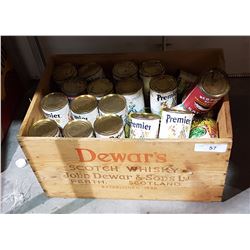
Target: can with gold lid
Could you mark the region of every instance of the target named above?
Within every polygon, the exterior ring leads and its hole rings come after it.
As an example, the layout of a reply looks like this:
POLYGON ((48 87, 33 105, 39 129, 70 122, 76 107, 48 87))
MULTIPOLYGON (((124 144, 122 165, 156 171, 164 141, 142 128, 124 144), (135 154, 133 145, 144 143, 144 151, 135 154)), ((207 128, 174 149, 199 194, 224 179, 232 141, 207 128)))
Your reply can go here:
POLYGON ((132 78, 128 78, 117 82, 115 86, 116 90, 116 93, 124 96, 126 100, 127 104, 128 113, 135 112, 144 112, 145 108, 143 92, 142 90, 143 88, 143 83, 139 80, 137 80, 132 78))
POLYGON ((48 119, 41 119, 36 122, 30 127, 28 132, 28 136, 37 137, 60 137, 61 135, 60 130, 57 124, 54 120, 48 119))
POLYGON ((75 66, 73 64, 69 63, 65 63, 56 66, 53 72, 53 79, 56 83, 60 85, 66 80, 73 78, 77 76, 77 70, 75 66))
POLYGON ((104 96, 113 92, 113 86, 112 82, 108 79, 104 78, 105 79, 99 79, 92 82, 88 84, 87 90, 88 94, 93 95, 95 96, 98 101, 104 96))
POLYGON ((163 75, 153 78, 150 82, 150 104, 151 112, 156 114, 160 114, 161 112, 162 106, 163 104, 169 108, 170 108, 177 105, 177 83, 174 77, 169 75, 163 75))
POLYGON ((128 112, 127 111, 127 105, 126 100, 122 95, 116 94, 110 94, 101 98, 98 105, 100 115, 111 114, 115 114, 121 117, 124 123, 125 124, 128 112))
POLYGON ((145 98, 149 99, 150 88, 149 84, 152 78, 157 76, 162 75, 165 73, 165 68, 163 64, 160 60, 152 59, 150 60, 144 61, 141 63, 139 71, 140 77, 142 80, 144 84, 144 92, 145 98))
POLYGON ((59 126, 59 127, 63 128, 68 122, 70 119, 70 113, 68 100, 66 96, 62 93, 58 92, 52 92, 44 97, 41 101, 41 108, 45 116, 46 117, 50 119, 55 120, 59 126))
POLYGON ((110 115, 106 115, 98 117, 94 123, 94 130, 97 138, 125 138, 123 123, 123 121, 121 117, 117 115, 113 114, 108 114, 110 115))
POLYGON ((67 96, 69 101, 73 100, 74 98, 78 96, 86 93, 87 89, 87 83, 83 80, 78 77, 74 78, 67 80, 63 83, 61 87, 61 91, 67 96))
POLYGON ((93 128, 90 122, 86 120, 74 120, 69 122, 68 122, 66 126, 64 127, 63 132, 63 136, 66 137, 93 137, 93 128))
POLYGON ((98 106, 96 97, 92 95, 82 95, 75 98, 75 99, 71 101, 70 105, 71 115, 74 120, 88 120, 93 126, 93 124, 95 120, 99 115, 98 110, 98 106))
POLYGON ((132 61, 122 61, 120 62, 115 64, 112 70, 113 78, 114 80, 119 81, 126 78, 132 78, 137 79, 138 77, 138 67, 136 63, 132 61))
POLYGON ((87 64, 86 64, 80 67, 78 71, 79 77, 83 79, 88 83, 95 80, 105 78, 105 75, 102 67, 98 64, 94 62, 92 62, 87 64))

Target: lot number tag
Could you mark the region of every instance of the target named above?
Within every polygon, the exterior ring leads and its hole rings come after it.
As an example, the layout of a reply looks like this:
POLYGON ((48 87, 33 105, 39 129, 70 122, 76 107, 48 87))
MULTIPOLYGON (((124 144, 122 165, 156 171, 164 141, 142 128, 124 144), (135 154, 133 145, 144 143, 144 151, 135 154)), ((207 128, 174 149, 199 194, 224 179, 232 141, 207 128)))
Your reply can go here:
POLYGON ((209 152, 222 153, 226 152, 227 148, 227 144, 195 144, 194 151, 199 152, 209 152))

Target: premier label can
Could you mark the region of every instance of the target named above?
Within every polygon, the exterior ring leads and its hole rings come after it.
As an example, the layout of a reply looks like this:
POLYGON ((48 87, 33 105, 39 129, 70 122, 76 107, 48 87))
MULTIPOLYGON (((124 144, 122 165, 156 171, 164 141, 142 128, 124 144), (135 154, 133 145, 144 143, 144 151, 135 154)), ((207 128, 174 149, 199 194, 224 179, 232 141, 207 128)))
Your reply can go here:
POLYGON ((150 105, 151 111, 152 113, 160 115, 162 108, 163 103, 166 107, 170 108, 177 105, 177 83, 174 77, 168 75, 164 75, 152 79, 150 82, 150 105))
POLYGON ((135 112, 144 112, 145 108, 144 98, 142 89, 143 87, 143 85, 141 81, 140 80, 136 80, 132 78, 128 78, 117 82, 117 83, 115 87, 116 89, 116 93, 122 95, 123 95, 126 100, 127 104, 128 113, 135 112))
POLYGON ((56 83, 60 85, 66 80, 72 79, 73 78, 77 76, 77 70, 75 66, 73 64, 69 63, 65 63, 56 66, 53 72, 53 79, 56 83))
POLYGON ((130 138, 135 139, 154 139, 158 137, 159 129, 160 116, 154 114, 148 113, 131 113, 130 118, 131 118, 130 129, 130 138))
POLYGON ((44 97, 43 98, 41 102, 41 108, 45 116, 46 117, 50 119, 55 120, 59 127, 63 128, 67 124, 70 119, 70 112, 68 100, 66 96, 62 93, 58 92, 54 92, 49 94, 44 97))
POLYGON ((71 121, 64 127, 63 132, 63 136, 66 137, 93 137, 93 128, 90 122, 86 120, 75 120, 71 121))
POLYGON ((105 78, 105 75, 102 67, 98 64, 94 62, 90 63, 89 63, 80 67, 78 71, 79 77, 83 79, 88 83, 99 79, 105 78))
POLYGON ((90 122, 93 125, 94 122, 99 115, 98 108, 97 99, 94 97, 96 96, 88 95, 82 95, 78 97, 77 97, 73 100, 72 101, 70 105, 71 113, 72 118, 75 120, 86 120, 90 122))
POLYGON ((123 61, 114 65, 113 70, 112 68, 113 78, 116 81, 120 81, 120 80, 128 78, 132 78, 137 79, 138 77, 138 67, 135 62, 129 61, 123 61))
POLYGON ((123 122, 122 118, 117 115, 111 114, 110 115, 106 115, 98 117, 94 123, 94 130, 97 138, 125 138, 123 123, 123 122))
POLYGON ((165 107, 162 111, 161 123, 160 128, 159 138, 176 138, 180 139, 189 138, 190 129, 191 127, 192 121, 194 114, 190 112, 178 111, 171 110, 165 107))
POLYGON ((94 81, 90 83, 89 84, 87 90, 88 94, 95 96, 98 101, 104 96, 113 92, 113 86, 112 82, 111 82, 107 79, 99 79, 94 81))
POLYGON ((221 98, 227 94, 230 88, 228 78, 225 72, 217 69, 212 69, 202 74, 197 84, 185 98, 183 101, 183 106, 188 110, 196 114, 200 114, 207 113, 221 98))

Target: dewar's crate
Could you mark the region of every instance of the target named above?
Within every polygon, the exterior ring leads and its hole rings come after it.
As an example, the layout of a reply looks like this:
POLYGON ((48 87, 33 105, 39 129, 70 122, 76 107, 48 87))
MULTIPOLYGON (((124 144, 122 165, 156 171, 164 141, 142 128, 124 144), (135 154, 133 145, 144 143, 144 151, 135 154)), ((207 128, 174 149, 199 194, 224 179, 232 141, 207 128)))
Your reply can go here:
POLYGON ((146 59, 158 59, 166 63, 167 74, 173 74, 176 70, 181 69, 194 74, 198 74, 210 67, 217 67, 224 68, 224 58, 222 49, 207 49, 205 50, 134 53, 116 54, 58 55, 54 55, 48 63, 20 129, 18 139, 22 149, 37 178, 46 194, 51 197, 71 197, 94 198, 123 199, 177 200, 204 201, 221 201, 225 182, 232 144, 232 130, 229 101, 227 95, 221 102, 217 117, 219 133, 219 138, 207 139, 154 139, 150 140, 132 139, 69 138, 43 137, 27 137, 28 131, 33 123, 43 117, 40 105, 41 99, 51 91, 52 74, 54 66, 65 62, 69 62, 80 65, 90 62, 96 62, 103 66, 106 75, 110 78, 113 65, 117 62, 124 60, 132 60, 139 64, 146 59))

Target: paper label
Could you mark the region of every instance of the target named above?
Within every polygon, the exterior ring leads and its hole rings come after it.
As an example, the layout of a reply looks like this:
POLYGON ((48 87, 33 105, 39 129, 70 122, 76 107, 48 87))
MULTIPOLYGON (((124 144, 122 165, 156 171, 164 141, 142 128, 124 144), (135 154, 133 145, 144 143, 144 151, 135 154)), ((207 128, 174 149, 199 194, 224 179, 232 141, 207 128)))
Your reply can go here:
POLYGON ((195 144, 194 151, 199 152, 209 152, 222 153, 226 152, 227 148, 227 144, 195 144))

